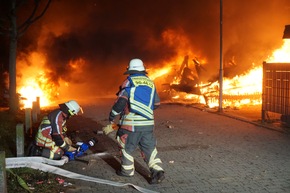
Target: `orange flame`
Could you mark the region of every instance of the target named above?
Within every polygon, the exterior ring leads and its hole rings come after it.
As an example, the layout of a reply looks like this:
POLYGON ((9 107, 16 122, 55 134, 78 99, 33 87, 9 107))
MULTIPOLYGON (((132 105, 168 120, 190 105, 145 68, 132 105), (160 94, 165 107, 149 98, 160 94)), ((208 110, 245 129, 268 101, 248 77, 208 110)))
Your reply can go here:
MULTIPOLYGON (((32 102, 36 100, 36 97, 40 97, 40 106, 43 107, 51 105, 59 95, 60 86, 56 85, 47 78, 47 73, 49 73, 45 67, 46 59, 44 55, 40 53, 34 52, 25 57, 25 60, 18 59, 17 63, 18 71, 22 72, 18 79, 17 91, 24 99, 23 104, 24 108, 31 108, 32 102)), ((242 75, 238 75, 231 79, 225 78, 223 81, 223 106, 233 106, 237 107, 245 104, 249 104, 253 105, 257 104, 261 104, 262 82, 262 65, 254 67, 242 75)), ((192 52, 187 52, 183 51, 192 49, 184 35, 176 36, 175 31, 169 30, 163 33, 163 38, 166 43, 173 45, 178 45, 178 57, 173 61, 167 61, 163 68, 155 69, 148 69, 150 78, 154 80, 161 79, 161 83, 165 83, 168 79, 170 84, 176 84, 180 83, 180 76, 171 76, 180 70, 180 65, 182 62, 185 55, 193 56, 192 52)), ((184 102, 195 102, 208 105, 210 107, 218 106, 219 94, 219 82, 218 81, 211 83, 202 83, 196 86, 200 88, 200 94, 190 94, 190 93, 174 91, 169 94, 172 100, 176 100, 184 102)), ((282 47, 274 51, 272 55, 267 60, 267 62, 290 62, 290 40, 284 40, 282 47)), ((74 69, 74 76, 80 75, 82 67, 86 64, 84 59, 79 59, 69 64, 72 69, 74 69)), ((64 86, 69 87, 68 82, 62 82, 64 86)), ((201 63, 206 63, 204 58, 201 63)), ((163 90, 167 92, 169 90, 163 90)))
MULTIPOLYGON (((36 52, 32 52, 27 56, 25 56, 25 60, 18 59, 17 63, 22 75, 18 77, 17 93, 18 92, 24 100, 22 102, 23 108, 31 108, 34 102, 39 96, 40 107, 47 107, 52 105, 58 102, 58 98, 61 94, 60 91, 64 90, 70 86, 69 83, 62 80, 53 81, 49 78, 50 70, 46 66, 46 59, 44 55, 36 52)), ((82 69, 86 63, 84 59, 80 58, 73 61, 70 61, 68 65, 70 69, 70 79, 79 79, 82 73, 82 69)))
MULTIPOLYGON (((224 97, 223 104, 225 106, 231 106, 238 107, 242 105, 250 104, 252 105, 257 104, 261 104, 262 82, 262 67, 254 67, 253 69, 249 70, 249 72, 239 76, 238 75, 231 79, 225 78, 223 81, 223 93, 224 97)), ((218 106, 218 94, 217 92, 212 95, 208 96, 210 100, 209 102, 208 100, 208 106, 211 107, 218 106)), ((219 84, 220 83, 216 82, 210 86, 211 90, 214 87, 218 88, 219 84)), ((202 93, 206 93, 206 91, 202 91, 202 93)))
POLYGON ((21 96, 21 97, 25 99, 21 101, 24 108, 31 108, 33 103, 37 97, 40 97, 40 106, 43 107, 50 105, 52 99, 58 96, 58 87, 52 82, 50 82, 46 75, 47 71, 46 73, 44 66, 46 62, 45 56, 39 53, 34 52, 29 55, 25 57, 25 60, 18 59, 17 63, 19 71, 21 72, 21 76, 17 76, 18 80, 17 91, 21 96))
MULTIPOLYGON (((29 79, 24 80, 22 88, 21 86, 19 90, 20 91, 18 91, 24 99, 23 104, 24 108, 31 108, 34 101, 36 101, 36 98, 39 97, 40 99, 40 106, 42 107, 49 106, 51 102, 51 96, 48 95, 47 91, 51 90, 53 88, 48 88, 50 87, 48 81, 47 83, 47 79, 42 79, 37 77, 33 77, 29 79), (43 86, 44 84, 45 86, 45 87, 43 86)), ((44 74, 40 74, 38 75, 42 75, 44 74)))
POLYGON ((286 63, 290 61, 290 41, 289 39, 285 39, 284 38, 282 47, 276 50, 271 54, 273 55, 269 57, 267 62, 277 63, 281 62, 282 63, 286 63))
MULTIPOLYGON (((223 83, 223 106, 231 106, 238 107, 242 105, 255 105, 263 103, 261 98, 262 90, 262 77, 263 75, 262 64, 259 66, 255 66, 251 69, 242 75, 238 75, 231 79, 224 78, 223 83)), ((210 107, 214 107, 219 105, 219 82, 217 81, 209 85, 211 86, 203 86, 209 84, 209 83, 203 83, 196 86, 200 88, 201 94, 191 94, 184 92, 179 92, 177 91, 171 92, 171 99, 181 102, 197 102, 202 104, 206 104, 210 107)), ((290 62, 290 40, 284 40, 282 47, 278 49, 273 52, 272 56, 269 57, 267 62, 290 62)), ((151 78, 156 78, 159 70, 159 76, 165 76, 164 72, 171 72, 172 63, 167 65, 163 68, 157 70, 151 78)), ((179 84, 181 80, 177 77, 171 78, 171 84, 179 84)), ((182 62, 177 62, 180 64, 182 62)))

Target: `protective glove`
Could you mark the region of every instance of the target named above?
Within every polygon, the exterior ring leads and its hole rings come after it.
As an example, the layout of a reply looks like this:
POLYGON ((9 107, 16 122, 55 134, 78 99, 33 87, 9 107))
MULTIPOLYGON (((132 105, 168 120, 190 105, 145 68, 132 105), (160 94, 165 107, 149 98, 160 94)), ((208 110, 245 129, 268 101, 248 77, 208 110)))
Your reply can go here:
POLYGON ((70 138, 66 137, 65 136, 64 140, 67 144, 71 146, 72 144, 72 142, 70 138))
POLYGON ((70 148, 66 151, 71 152, 73 152, 77 150, 77 149, 71 146, 68 147, 70 148))
POLYGON ((101 129, 103 130, 103 131, 105 135, 107 135, 115 130, 119 129, 118 128, 117 124, 113 123, 109 124, 101 129))

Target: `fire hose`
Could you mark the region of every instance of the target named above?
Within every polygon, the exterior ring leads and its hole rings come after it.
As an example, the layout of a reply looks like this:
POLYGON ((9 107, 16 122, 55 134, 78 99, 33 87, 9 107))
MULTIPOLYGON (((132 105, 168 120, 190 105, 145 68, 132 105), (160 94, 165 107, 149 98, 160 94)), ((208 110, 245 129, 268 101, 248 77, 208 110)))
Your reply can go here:
POLYGON ((144 193, 155 193, 157 192, 140 187, 130 183, 120 183, 93 177, 83 175, 69 171, 56 167, 54 166, 61 166, 70 161, 76 160, 77 161, 88 162, 77 158, 83 156, 88 149, 93 146, 99 141, 95 138, 93 138, 86 143, 82 142, 77 142, 76 147, 77 145, 77 150, 72 152, 65 152, 65 154, 61 160, 53 160, 42 157, 35 156, 31 157, 6 158, 6 168, 13 168, 28 167, 33 169, 37 169, 42 171, 47 172, 53 173, 58 175, 70 178, 88 181, 104 184, 120 187, 125 186, 131 186, 137 190, 144 193))
POLYGON ((34 169, 52 173, 69 178, 83 180, 93 182, 110 185, 119 187, 130 186, 143 193, 157 193, 157 192, 147 189, 141 187, 133 184, 131 183, 123 183, 111 181, 89 176, 84 175, 65 170, 55 166, 61 166, 69 160, 65 159, 57 160, 52 160, 42 157, 17 157, 15 158, 7 158, 5 159, 6 163, 6 168, 15 168, 28 167, 34 169))

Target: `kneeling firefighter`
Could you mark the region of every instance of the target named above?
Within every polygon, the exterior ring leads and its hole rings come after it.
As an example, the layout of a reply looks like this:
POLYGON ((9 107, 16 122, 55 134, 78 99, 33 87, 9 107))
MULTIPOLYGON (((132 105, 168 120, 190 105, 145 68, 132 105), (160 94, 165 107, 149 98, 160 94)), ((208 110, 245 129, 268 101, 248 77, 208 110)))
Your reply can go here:
POLYGON ((65 152, 72 152, 76 151, 76 148, 72 147, 72 142, 66 135, 67 128, 66 126, 66 122, 70 117, 75 115, 82 114, 83 111, 79 104, 74 100, 69 101, 61 104, 59 104, 59 108, 54 110, 47 115, 43 117, 42 121, 39 126, 37 133, 35 137, 35 141, 30 151, 29 156, 42 156, 50 159, 57 160, 61 159, 65 152))

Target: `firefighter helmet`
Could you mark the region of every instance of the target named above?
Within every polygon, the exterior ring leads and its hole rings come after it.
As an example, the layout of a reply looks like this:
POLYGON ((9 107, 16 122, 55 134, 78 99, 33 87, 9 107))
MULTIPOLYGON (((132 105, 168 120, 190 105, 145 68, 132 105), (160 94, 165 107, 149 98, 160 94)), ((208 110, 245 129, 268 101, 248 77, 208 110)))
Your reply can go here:
POLYGON ((76 115, 81 112, 82 114, 83 112, 83 111, 81 107, 79 105, 75 100, 71 100, 67 102, 65 102, 65 104, 68 108, 70 110, 68 110, 71 116, 72 115, 76 115))
POLYGON ((144 73, 148 73, 144 70, 146 70, 142 61, 142 60, 136 58, 131 60, 130 60, 129 64, 127 68, 127 71, 123 74, 141 73, 139 72, 144 73))

